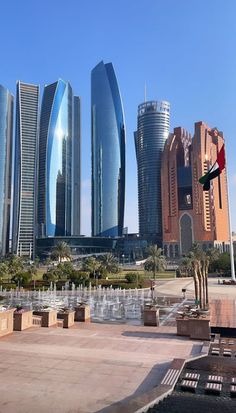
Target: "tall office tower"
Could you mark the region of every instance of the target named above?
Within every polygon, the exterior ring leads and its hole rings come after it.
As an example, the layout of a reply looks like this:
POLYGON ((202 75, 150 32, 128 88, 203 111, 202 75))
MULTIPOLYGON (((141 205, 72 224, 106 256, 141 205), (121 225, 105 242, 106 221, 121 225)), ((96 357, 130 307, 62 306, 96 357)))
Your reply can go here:
POLYGON ((39 94, 39 86, 35 85, 18 82, 17 87, 16 112, 16 127, 15 150, 14 185, 13 231, 13 252, 19 255, 23 255, 32 258, 34 257, 35 244, 36 208, 36 187, 37 183, 36 176, 36 158, 38 139, 38 116, 39 94))
POLYGON ((11 179, 12 157, 12 146, 13 124, 13 103, 14 99, 10 92, 1 85, 0 86, 0 160, 0 256, 4 256, 9 252, 10 224, 11 193, 11 179))
POLYGON ((190 134, 180 127, 174 129, 174 133, 170 135, 165 145, 162 162, 162 203, 163 225, 163 242, 164 252, 166 256, 173 257, 188 253, 194 242, 201 244, 204 250, 213 247, 217 247, 222 251, 228 250, 229 238, 228 205, 227 189, 226 168, 222 171, 221 175, 211 181, 210 191, 203 191, 203 187, 197 180, 205 174, 216 160, 217 154, 221 148, 224 142, 223 134, 215 128, 212 129, 203 122, 199 122, 195 124, 195 132, 192 140, 190 134))
POLYGON ((105 64, 101 62, 92 70, 91 79, 91 104, 92 126, 92 236, 121 236, 123 228, 124 218, 125 185, 125 128, 123 108, 121 97, 114 69, 111 63, 105 64))
POLYGON ((81 106, 80 99, 78 96, 74 96, 73 113, 73 132, 72 155, 72 185, 73 189, 72 194, 72 235, 80 235, 80 219, 81 213, 80 209, 81 179, 81 130, 80 122, 81 116, 80 118, 81 106))
POLYGON ((39 142, 38 195, 38 236, 67 236, 79 231, 80 225, 79 219, 80 187, 80 120, 79 122, 80 109, 79 98, 73 98, 72 88, 69 83, 59 79, 58 81, 45 87, 43 96, 41 112, 39 142))
POLYGON ((169 133, 170 107, 169 103, 165 101, 158 102, 156 101, 148 101, 138 106, 138 115, 137 130, 134 134, 136 151, 138 175, 138 198, 139 220, 139 233, 149 241, 161 245, 162 241, 162 224, 161 201, 161 158, 164 145, 169 133))

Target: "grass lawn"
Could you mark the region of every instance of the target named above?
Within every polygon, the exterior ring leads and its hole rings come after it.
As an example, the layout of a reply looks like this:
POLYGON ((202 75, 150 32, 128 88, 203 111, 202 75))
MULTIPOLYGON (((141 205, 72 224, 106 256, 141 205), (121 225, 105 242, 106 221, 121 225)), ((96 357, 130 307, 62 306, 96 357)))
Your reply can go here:
MULTIPOLYGON (((153 278, 153 273, 149 272, 145 272, 144 270, 132 270, 128 271, 120 271, 119 273, 115 274, 108 274, 108 279, 124 279, 126 274, 129 274, 134 273, 141 276, 143 278, 148 279, 153 278)), ((175 271, 166 271, 158 273, 157 272, 156 279, 166 278, 165 279, 171 278, 170 279, 176 278, 175 277, 175 271)))

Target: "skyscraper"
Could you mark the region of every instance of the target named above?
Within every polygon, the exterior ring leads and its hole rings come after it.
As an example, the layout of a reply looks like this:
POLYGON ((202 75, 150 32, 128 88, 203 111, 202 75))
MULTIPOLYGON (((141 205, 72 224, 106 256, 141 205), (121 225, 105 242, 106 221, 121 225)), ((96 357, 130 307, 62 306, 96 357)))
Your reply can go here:
POLYGON ((148 101, 138 106, 138 115, 137 130, 134 134, 136 151, 138 175, 138 199, 139 221, 139 233, 150 241, 161 245, 162 239, 162 225, 161 202, 161 161, 162 153, 166 139, 168 138, 169 130, 170 106, 168 102, 164 101, 159 102, 155 101, 148 101))
POLYGON ((13 97, 7 89, 0 85, 0 156, 0 256, 4 256, 9 251, 10 225, 11 192, 11 178, 12 156, 12 145, 13 123, 13 97))
POLYGON ((91 108, 92 130, 92 236, 121 236, 123 228, 124 218, 125 185, 125 131, 124 116, 122 102, 116 77, 112 63, 105 64, 101 62, 92 70, 91 79, 91 108))
POLYGON ((72 154, 72 189, 73 187, 72 196, 72 235, 80 235, 81 231, 80 225, 81 213, 80 209, 81 197, 81 137, 80 116, 81 108, 80 99, 78 96, 74 96, 73 115, 73 131, 72 154))
POLYGON ((36 158, 38 138, 38 115, 39 93, 39 86, 35 85, 18 82, 17 87, 16 114, 15 160, 14 173, 14 199, 13 222, 13 251, 19 255, 24 255, 32 258, 34 256, 35 242, 36 208, 36 187, 37 183, 36 176, 36 158))
POLYGON ((225 168, 218 177, 211 181, 210 191, 203 191, 203 187, 197 180, 208 171, 210 167, 215 161, 218 153, 224 143, 224 138, 222 132, 218 132, 215 128, 212 129, 202 121, 195 124, 195 132, 192 140, 190 134, 180 127, 174 129, 174 133, 170 135, 165 145, 162 162, 162 202, 163 224, 163 244, 165 256, 176 257, 188 253, 194 242, 199 243, 204 250, 214 247, 219 248, 221 252, 228 250, 229 238, 228 205, 227 189, 226 170, 225 168))
POLYGON ((45 86, 42 103, 40 123, 39 146, 38 191, 38 232, 39 236, 60 236, 77 235, 80 227, 80 138, 80 103, 79 98, 73 98, 72 88, 69 83, 60 79, 52 84, 45 86))

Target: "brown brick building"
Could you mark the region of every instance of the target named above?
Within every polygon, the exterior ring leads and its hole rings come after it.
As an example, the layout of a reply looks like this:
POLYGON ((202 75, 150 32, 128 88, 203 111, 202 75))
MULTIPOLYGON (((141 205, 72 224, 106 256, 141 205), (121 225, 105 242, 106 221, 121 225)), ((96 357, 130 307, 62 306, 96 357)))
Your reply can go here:
POLYGON ((166 256, 175 257, 187 253, 191 247, 193 242, 200 243, 204 250, 214 246, 223 251, 228 250, 229 238, 228 206, 226 172, 226 168, 220 176, 211 181, 211 186, 209 191, 203 191, 203 186, 197 181, 201 176, 208 171, 211 165, 216 161, 217 155, 224 142, 223 134, 219 132, 215 128, 211 129, 204 122, 196 122, 193 140, 190 134, 180 127, 174 129, 174 133, 170 135, 165 145, 162 158, 162 173, 161 177, 162 191, 163 248, 166 256))

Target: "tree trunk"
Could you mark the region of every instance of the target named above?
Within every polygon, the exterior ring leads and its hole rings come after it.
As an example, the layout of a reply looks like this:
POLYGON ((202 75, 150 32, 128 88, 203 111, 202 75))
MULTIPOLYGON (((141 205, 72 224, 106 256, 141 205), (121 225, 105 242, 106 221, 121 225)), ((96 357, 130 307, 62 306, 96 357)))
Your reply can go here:
POLYGON ((199 282, 199 295, 200 309, 202 309, 202 276, 199 265, 198 264, 197 270, 197 274, 199 282))
POLYGON ((209 307, 209 301, 208 286, 208 265, 206 265, 205 274, 205 282, 206 298, 206 306, 209 307))
POLYGON ((194 270, 193 275, 194 284, 195 292, 195 300, 199 301, 199 287, 198 278, 196 273, 194 270))
POLYGON ((205 267, 204 263, 200 263, 199 268, 199 272, 201 277, 202 283, 202 308, 205 309, 206 303, 205 296, 206 298, 205 291, 205 267))

